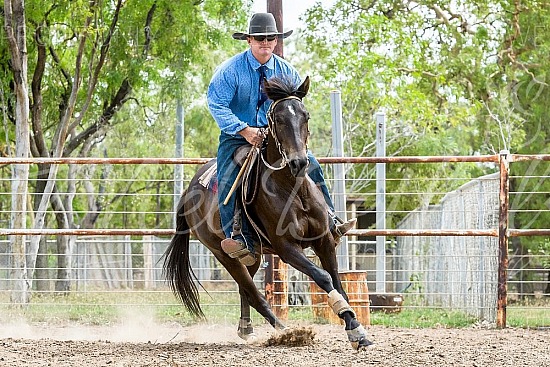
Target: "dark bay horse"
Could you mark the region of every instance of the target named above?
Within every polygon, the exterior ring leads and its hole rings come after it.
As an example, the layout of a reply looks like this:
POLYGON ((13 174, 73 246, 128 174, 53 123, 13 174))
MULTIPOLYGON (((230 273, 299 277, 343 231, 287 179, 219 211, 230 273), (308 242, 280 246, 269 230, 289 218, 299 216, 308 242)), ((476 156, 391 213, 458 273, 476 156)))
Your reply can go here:
MULTIPOLYGON (((345 329, 353 348, 358 349, 372 344, 366 337, 366 332, 350 306, 339 277, 334 239, 329 227, 329 219, 327 207, 321 192, 305 172, 308 164, 307 149, 309 115, 302 102, 309 89, 309 77, 298 87, 287 80, 274 78, 265 82, 265 92, 273 102, 268 112, 268 131, 266 148, 257 152, 254 194, 247 202, 246 211, 256 228, 266 240, 255 250, 277 254, 286 263, 307 275, 322 289, 328 293, 328 304, 338 316, 345 321, 345 329), (322 268, 313 263, 302 251, 311 247, 320 260, 322 268)), ((199 182, 199 178, 214 164, 215 159, 200 168, 181 198, 178 206, 176 233, 165 253, 164 268, 165 274, 173 291, 190 313, 196 316, 204 316, 199 303, 199 296, 189 258, 189 238, 191 232, 210 250, 238 284, 241 301, 241 314, 237 335, 246 340, 254 336, 250 315, 250 306, 254 307, 275 329, 285 329, 284 325, 274 314, 265 298, 258 290, 252 279, 259 267, 261 256, 257 256, 256 264, 247 267, 225 253, 220 244, 225 237, 220 222, 217 194, 199 182)))

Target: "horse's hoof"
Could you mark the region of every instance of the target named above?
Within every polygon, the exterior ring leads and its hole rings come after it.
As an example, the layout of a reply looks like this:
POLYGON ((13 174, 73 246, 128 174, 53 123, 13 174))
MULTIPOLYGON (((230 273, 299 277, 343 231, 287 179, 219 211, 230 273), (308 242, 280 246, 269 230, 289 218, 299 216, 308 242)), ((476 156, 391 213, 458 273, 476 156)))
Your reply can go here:
POLYGON ((367 333, 363 326, 361 325, 356 328, 352 330, 346 330, 348 337, 348 339, 355 350, 363 349, 374 344, 367 339, 366 340, 367 333))
POLYGON ((238 336, 242 339, 248 343, 253 343, 257 341, 258 340, 257 336, 254 332, 247 334, 239 332, 238 331, 238 336))
POLYGON ((255 340, 257 337, 252 327, 249 327, 245 328, 239 328, 238 331, 238 337, 248 342, 255 340))
POLYGON ((352 347, 354 350, 358 350, 358 351, 366 349, 374 346, 374 343, 370 341, 367 339, 362 339, 362 340, 355 342, 351 342, 352 347))
POLYGON ((244 340, 248 342, 255 340, 257 338, 253 328, 251 320, 247 318, 241 318, 239 321, 239 325, 237 331, 239 337, 244 340))

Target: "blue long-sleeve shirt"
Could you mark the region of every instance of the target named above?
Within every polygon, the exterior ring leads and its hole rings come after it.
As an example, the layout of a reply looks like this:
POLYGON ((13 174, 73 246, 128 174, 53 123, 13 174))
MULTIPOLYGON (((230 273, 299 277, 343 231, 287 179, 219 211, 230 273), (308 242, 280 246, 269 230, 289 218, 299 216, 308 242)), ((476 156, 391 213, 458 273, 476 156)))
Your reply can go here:
MULTIPOLYGON (((236 55, 220 65, 216 70, 208 87, 207 99, 209 110, 222 132, 233 136, 248 126, 257 127, 267 127, 266 113, 272 101, 268 99, 258 110, 257 107, 260 96, 259 82, 260 76, 260 63, 252 54, 251 49, 236 55)), ((267 79, 276 76, 288 76, 299 86, 300 77, 296 69, 285 60, 273 54, 265 65, 267 68, 265 73, 267 79)))

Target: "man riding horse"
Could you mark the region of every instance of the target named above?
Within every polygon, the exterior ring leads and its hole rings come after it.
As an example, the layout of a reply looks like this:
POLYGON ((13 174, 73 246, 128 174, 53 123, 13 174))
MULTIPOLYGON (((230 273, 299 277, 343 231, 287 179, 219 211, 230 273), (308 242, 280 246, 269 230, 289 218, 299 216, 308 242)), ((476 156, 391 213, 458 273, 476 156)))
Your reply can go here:
POLYGON ((284 60, 271 54, 278 37, 283 38, 291 33, 277 33, 273 16, 269 14, 255 14, 251 19, 248 33, 236 33, 232 37, 247 40, 250 46, 249 50, 230 59, 216 71, 208 92, 209 106, 222 131, 217 161, 218 185, 212 184, 211 176, 216 168, 216 160, 212 160, 199 169, 182 196, 178 205, 175 235, 165 253, 164 268, 169 285, 190 313, 203 317, 198 289, 190 259, 190 233, 208 248, 238 284, 241 306, 238 334, 243 340, 253 340, 255 335, 251 317, 252 307, 276 329, 281 330, 285 328, 255 284, 254 277, 261 265, 260 258, 254 255, 254 239, 246 226, 246 220, 242 220, 243 233, 239 231, 239 217, 235 221, 236 206, 246 213, 262 247, 260 253, 276 254, 284 262, 311 278, 328 296, 328 305, 344 322, 348 339, 354 349, 361 349, 372 344, 350 304, 339 275, 335 244, 340 236, 352 227, 355 220, 336 226, 331 204, 319 165, 307 148, 309 133, 309 114, 302 101, 309 91, 309 77, 300 84, 297 72, 284 60), (246 188, 241 190, 244 205, 236 203, 232 192, 240 172, 232 154, 241 146, 253 146, 243 165, 252 173, 246 176, 246 188), (311 248, 320 262, 320 267, 304 253, 305 248, 311 248))
MULTIPOLYGON (((243 265, 250 266, 256 262, 254 243, 256 238, 246 219, 241 217, 241 209, 236 202, 237 193, 231 193, 231 188, 237 179, 239 168, 234 156, 238 148, 246 145, 257 146, 261 144, 264 138, 264 128, 268 125, 266 114, 272 102, 263 91, 263 81, 276 76, 288 78, 297 85, 301 84, 300 76, 294 67, 287 61, 272 53, 279 39, 284 39, 291 34, 292 30, 284 33, 278 32, 273 14, 267 13, 255 13, 250 19, 248 32, 240 32, 232 34, 234 39, 247 41, 249 47, 246 51, 236 55, 223 63, 217 68, 209 86, 207 95, 209 110, 221 130, 217 155, 218 200, 222 227, 226 238, 220 243, 223 249, 231 258, 238 258, 243 265)), ((309 163, 307 173, 320 189, 328 206, 331 220, 328 224, 336 241, 355 225, 356 219, 344 222, 334 214, 334 206, 326 186, 322 170, 318 162, 312 154, 308 152, 309 163)))

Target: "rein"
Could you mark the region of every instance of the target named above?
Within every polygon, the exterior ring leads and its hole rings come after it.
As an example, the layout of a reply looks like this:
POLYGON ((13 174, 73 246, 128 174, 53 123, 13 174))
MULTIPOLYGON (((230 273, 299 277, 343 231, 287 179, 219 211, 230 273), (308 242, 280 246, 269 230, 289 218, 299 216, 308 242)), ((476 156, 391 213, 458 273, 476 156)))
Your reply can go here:
MULTIPOLYGON (((281 162, 279 167, 275 167, 268 163, 265 159, 263 154, 259 154, 265 166, 272 170, 278 171, 282 169, 287 166, 290 161, 288 158, 286 153, 283 149, 274 127, 275 121, 273 116, 274 114, 274 110, 277 104, 282 101, 287 100, 295 99, 301 102, 302 101, 299 97, 293 96, 289 96, 273 102, 270 107, 267 113, 268 127, 268 132, 270 132, 273 137, 279 152, 282 158, 281 162)), ((307 149, 307 143, 306 145, 306 151, 307 149)))
MULTIPOLYGON (((247 206, 253 202, 258 192, 258 187, 259 165, 254 163, 257 157, 253 157, 251 166, 248 171, 243 180, 243 188, 241 192, 241 198, 243 202, 243 207, 245 215, 249 218, 250 223, 256 232, 260 241, 260 248, 263 248, 263 238, 267 243, 271 244, 268 237, 260 227, 252 219, 247 210, 247 206), (248 188, 251 183, 251 178, 255 179, 252 183, 253 190, 251 197, 247 198, 248 188), (256 167, 256 172, 252 173, 253 167, 256 167)), ((289 100, 294 99, 299 101, 303 101, 299 97, 293 96, 289 96, 273 102, 270 107, 267 113, 268 126, 267 130, 273 137, 282 158, 282 160, 279 167, 275 167, 268 163, 265 158, 261 148, 253 147, 254 152, 249 153, 255 155, 259 155, 264 165, 269 169, 276 171, 280 170, 287 166, 290 161, 283 149, 274 127, 275 121, 273 116, 274 114, 274 109, 278 103, 284 100, 289 100)), ((259 251, 263 254, 263 249, 259 251)))

